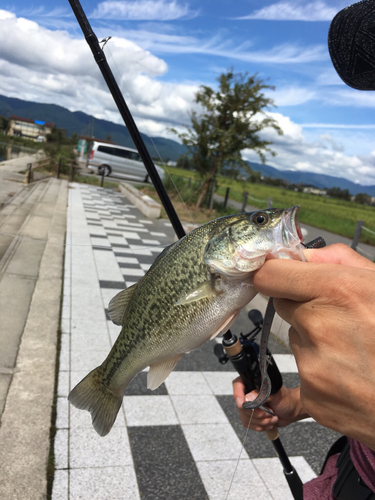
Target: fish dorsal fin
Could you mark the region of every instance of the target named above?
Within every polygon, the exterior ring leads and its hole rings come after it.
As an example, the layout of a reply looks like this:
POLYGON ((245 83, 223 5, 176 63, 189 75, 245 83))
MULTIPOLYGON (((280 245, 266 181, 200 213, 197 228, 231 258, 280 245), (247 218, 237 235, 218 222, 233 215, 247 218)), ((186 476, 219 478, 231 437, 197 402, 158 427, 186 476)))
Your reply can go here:
POLYGON ((182 358, 183 354, 179 354, 174 357, 160 363, 156 364, 150 365, 150 369, 148 373, 147 380, 147 388, 153 390, 157 389, 166 379, 172 371, 180 359, 182 358))
POLYGON ((136 287, 137 283, 126 289, 120 292, 111 299, 108 306, 108 314, 113 323, 120 326, 122 325, 122 322, 125 311, 130 300, 136 287))
POLYGON ((213 285, 212 279, 203 283, 193 290, 179 299, 176 303, 176 305, 182 305, 187 304, 206 298, 218 295, 224 292, 218 290, 217 291, 213 285))

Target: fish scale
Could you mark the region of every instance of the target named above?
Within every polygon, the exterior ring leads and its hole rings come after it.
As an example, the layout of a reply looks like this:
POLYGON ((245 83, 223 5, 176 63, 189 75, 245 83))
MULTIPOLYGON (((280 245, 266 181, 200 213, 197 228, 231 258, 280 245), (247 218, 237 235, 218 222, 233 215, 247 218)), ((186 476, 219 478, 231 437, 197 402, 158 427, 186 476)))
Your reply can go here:
POLYGON ((165 249, 138 283, 116 295, 109 304, 108 313, 114 323, 123 326, 119 336, 109 354, 102 364, 86 376, 69 394, 69 401, 78 408, 90 411, 95 430, 103 436, 109 432, 116 418, 126 387, 135 375, 149 365, 148 388, 155 389, 164 381, 184 353, 193 350, 218 334, 227 331, 243 307, 257 294, 251 283, 252 272, 261 266, 267 256, 301 258, 301 241, 297 220, 298 206, 290 209, 269 209, 258 212, 238 214, 217 219, 198 228, 165 249))

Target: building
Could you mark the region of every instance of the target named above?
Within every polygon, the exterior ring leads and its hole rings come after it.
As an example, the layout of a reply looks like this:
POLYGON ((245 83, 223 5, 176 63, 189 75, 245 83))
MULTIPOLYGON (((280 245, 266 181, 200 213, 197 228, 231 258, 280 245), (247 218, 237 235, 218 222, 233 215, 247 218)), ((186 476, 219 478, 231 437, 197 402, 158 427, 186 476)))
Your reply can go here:
POLYGON ((42 142, 46 141, 46 136, 51 133, 52 130, 55 125, 54 123, 47 123, 43 121, 24 118, 13 115, 9 116, 9 121, 7 135, 14 136, 22 137, 33 140, 38 142, 42 142))

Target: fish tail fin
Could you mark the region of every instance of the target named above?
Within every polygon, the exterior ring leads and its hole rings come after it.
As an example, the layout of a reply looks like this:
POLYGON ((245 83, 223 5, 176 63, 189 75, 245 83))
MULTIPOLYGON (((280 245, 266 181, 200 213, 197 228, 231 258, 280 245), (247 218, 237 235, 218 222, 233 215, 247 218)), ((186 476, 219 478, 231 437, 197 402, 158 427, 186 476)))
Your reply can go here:
POLYGON ((91 413, 93 427, 100 436, 104 436, 108 434, 112 427, 116 419, 117 415, 122 403, 123 396, 114 394, 102 383, 100 369, 97 368, 92 371, 77 385, 73 389, 68 396, 68 400, 77 408, 87 410, 91 413))

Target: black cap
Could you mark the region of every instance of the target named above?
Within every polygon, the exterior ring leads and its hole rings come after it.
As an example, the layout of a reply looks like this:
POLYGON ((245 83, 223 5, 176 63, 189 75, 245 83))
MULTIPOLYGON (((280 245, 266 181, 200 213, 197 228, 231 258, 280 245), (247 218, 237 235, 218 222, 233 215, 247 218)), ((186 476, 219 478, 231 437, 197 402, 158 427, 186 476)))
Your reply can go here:
POLYGON ((375 0, 364 0, 341 10, 334 18, 331 23, 328 35, 328 45, 332 62, 338 74, 345 83, 351 87, 360 90, 375 90, 375 0))

